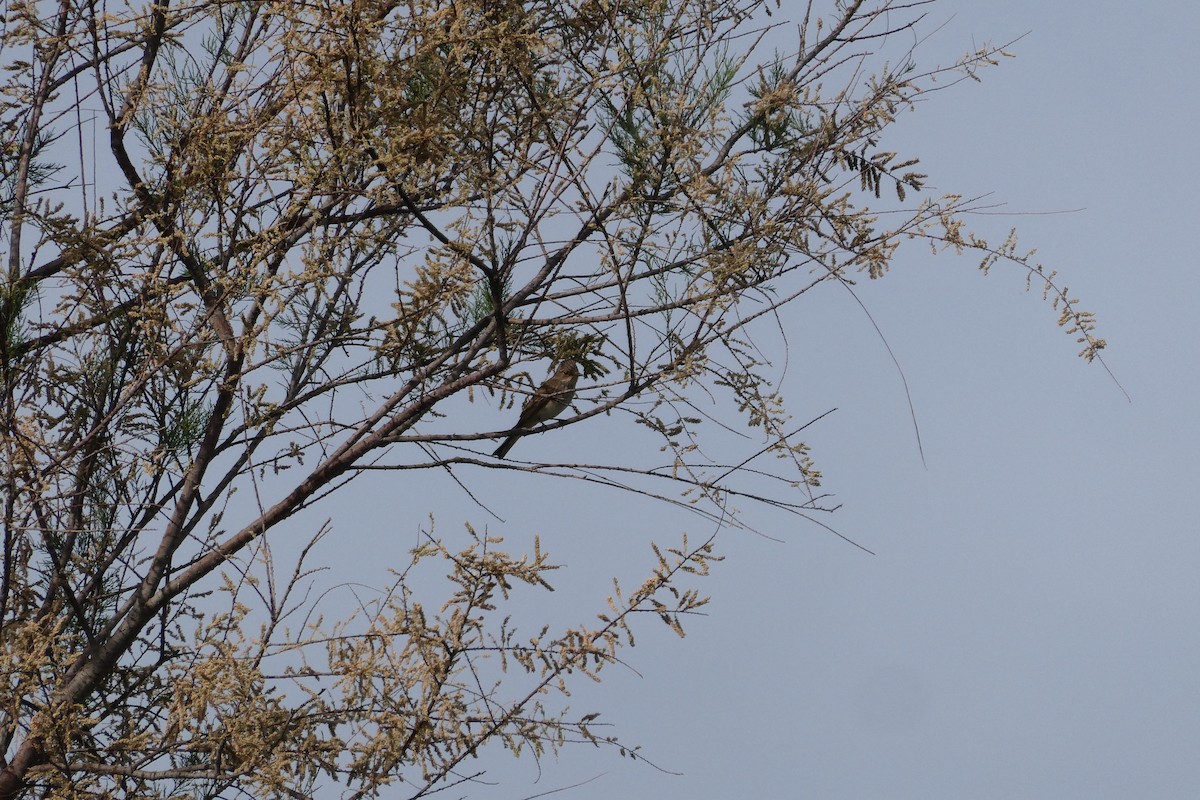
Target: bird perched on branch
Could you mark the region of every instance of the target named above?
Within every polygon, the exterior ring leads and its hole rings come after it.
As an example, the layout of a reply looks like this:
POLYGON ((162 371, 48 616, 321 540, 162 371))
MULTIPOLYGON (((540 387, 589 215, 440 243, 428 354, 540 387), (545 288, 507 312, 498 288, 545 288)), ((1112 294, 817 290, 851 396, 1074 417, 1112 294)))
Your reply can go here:
POLYGON ((557 369, 525 402, 516 425, 511 433, 492 455, 503 459, 523 432, 531 426, 550 420, 562 413, 569 405, 574 397, 576 384, 580 375, 579 365, 574 360, 567 360, 560 363, 557 369))

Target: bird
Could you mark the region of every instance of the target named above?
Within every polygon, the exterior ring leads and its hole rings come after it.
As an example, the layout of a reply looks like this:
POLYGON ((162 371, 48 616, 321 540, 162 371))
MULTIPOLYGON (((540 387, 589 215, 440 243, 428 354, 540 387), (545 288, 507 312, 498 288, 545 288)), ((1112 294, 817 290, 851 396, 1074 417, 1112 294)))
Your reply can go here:
POLYGON ((524 403, 516 425, 508 436, 492 455, 498 458, 504 458, 526 428, 552 419, 562 413, 569 405, 574 398, 576 384, 580 375, 579 365, 573 359, 560 362, 557 369, 524 403))

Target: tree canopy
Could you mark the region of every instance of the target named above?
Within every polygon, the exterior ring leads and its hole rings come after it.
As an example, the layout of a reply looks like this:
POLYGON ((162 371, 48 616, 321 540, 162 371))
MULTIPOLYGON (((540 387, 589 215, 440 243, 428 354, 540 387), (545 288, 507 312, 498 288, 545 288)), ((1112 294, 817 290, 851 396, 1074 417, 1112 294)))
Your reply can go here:
POLYGON ((360 613, 327 621, 306 593, 313 564, 275 565, 265 544, 294 515, 348 489, 366 467, 437 471, 464 488, 492 469, 519 470, 594 481, 674 502, 735 528, 738 502, 762 502, 802 516, 820 512, 820 474, 784 399, 765 372, 801 300, 885 274, 902 244, 977 253, 983 270, 1004 263, 1042 292, 1090 362, 1103 347, 1091 316, 1011 238, 989 243, 964 224, 971 198, 927 195, 915 155, 888 150, 886 129, 920 97, 996 63, 1004 50, 986 45, 945 66, 921 66, 915 43, 928 2, 813 2, 794 19, 766 0, 367 0, 115 3, 8 0, 0 43, 0 187, 3 572, 0 588, 0 797, 219 796, 368 797, 399 783, 404 796, 421 797, 477 774, 465 763, 490 742, 540 753, 576 741, 624 746, 558 709, 549 697, 614 662, 646 611, 674 629, 707 601, 693 582, 717 559, 713 539, 654 546, 644 584, 614 593, 594 623, 557 631, 501 613, 515 584, 546 590, 554 562, 544 550, 512 555, 483 533, 459 549, 431 534, 360 613), (550 464, 490 456, 521 404, 557 361, 581 366, 572 405, 539 431, 587 425, 601 414, 626 414, 629 435, 662 450, 666 463, 597 463, 579 452, 550 464), (430 568, 450 574, 446 597, 420 598, 409 578, 430 568), (753 434, 744 451, 708 446, 707 433, 724 426, 753 434), (739 483, 751 463, 777 490, 764 494, 739 483), (711 398, 719 416, 698 410, 697 397, 711 398))

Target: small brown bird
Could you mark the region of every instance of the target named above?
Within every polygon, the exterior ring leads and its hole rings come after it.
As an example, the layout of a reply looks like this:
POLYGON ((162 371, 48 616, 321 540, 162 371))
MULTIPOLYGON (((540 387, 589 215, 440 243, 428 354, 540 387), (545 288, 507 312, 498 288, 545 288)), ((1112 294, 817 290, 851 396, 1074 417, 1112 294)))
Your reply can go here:
POLYGON ((504 458, 524 430, 534 425, 550 420, 562 413, 574 399, 576 384, 580 375, 579 365, 574 361, 568 360, 560 363, 557 369, 524 403, 520 416, 513 431, 497 449, 493 455, 498 458, 504 458))

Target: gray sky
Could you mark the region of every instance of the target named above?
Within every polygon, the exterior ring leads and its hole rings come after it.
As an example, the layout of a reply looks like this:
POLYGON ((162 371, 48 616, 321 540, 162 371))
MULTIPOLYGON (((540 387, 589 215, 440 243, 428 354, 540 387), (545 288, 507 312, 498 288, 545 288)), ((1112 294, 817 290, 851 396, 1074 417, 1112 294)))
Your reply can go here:
MULTIPOLYGON (((888 277, 859 291, 907 375, 927 461, 922 466, 901 381, 871 324, 850 297, 830 290, 793 307, 792 358, 782 379, 798 421, 837 407, 809 436, 827 488, 843 506, 830 522, 877 553, 870 556, 814 526, 764 512, 757 521, 782 544, 736 531, 719 538, 726 560, 703 586, 714 598, 709 617, 694 621, 685 641, 651 624, 626 657, 638 672, 613 670, 601 686, 583 687, 572 702, 580 713, 599 709, 622 737, 675 776, 585 746, 542 764, 485 760, 499 786, 452 793, 516 799, 592 779, 556 797, 591 798, 1188 798, 1200 796, 1200 538, 1198 528, 1197 334, 1190 311, 1200 288, 1195 254, 1198 100, 1193 52, 1200 11, 1190 3, 1100 4, 956 0, 933 7, 926 32, 947 21, 917 56, 943 63, 976 44, 1021 38, 1001 67, 934 96, 900 125, 888 145, 921 158, 933 192, 989 193, 996 214, 977 217, 976 227, 1000 240, 1012 225, 1098 318, 1109 364, 1133 402, 1054 325, 1055 315, 1012 267, 981 277, 972 258, 932 257, 920 246, 902 253, 888 277)), ((569 622, 599 610, 613 572, 632 578, 649 565, 648 539, 672 544, 684 528, 697 540, 711 532, 703 521, 627 497, 512 476, 484 475, 474 485, 507 521, 489 525, 517 551, 535 534, 566 569, 557 577, 554 614, 569 622)), ((405 491, 384 493, 370 509, 324 509, 338 521, 337 551, 367 560, 370 544, 351 541, 355 524, 420 527, 431 509, 446 536, 487 518, 456 495, 439 510, 405 491)), ((576 447, 605 446, 600 423, 561 431, 576 447)), ((530 451, 557 446, 548 435, 519 443, 530 451)))

